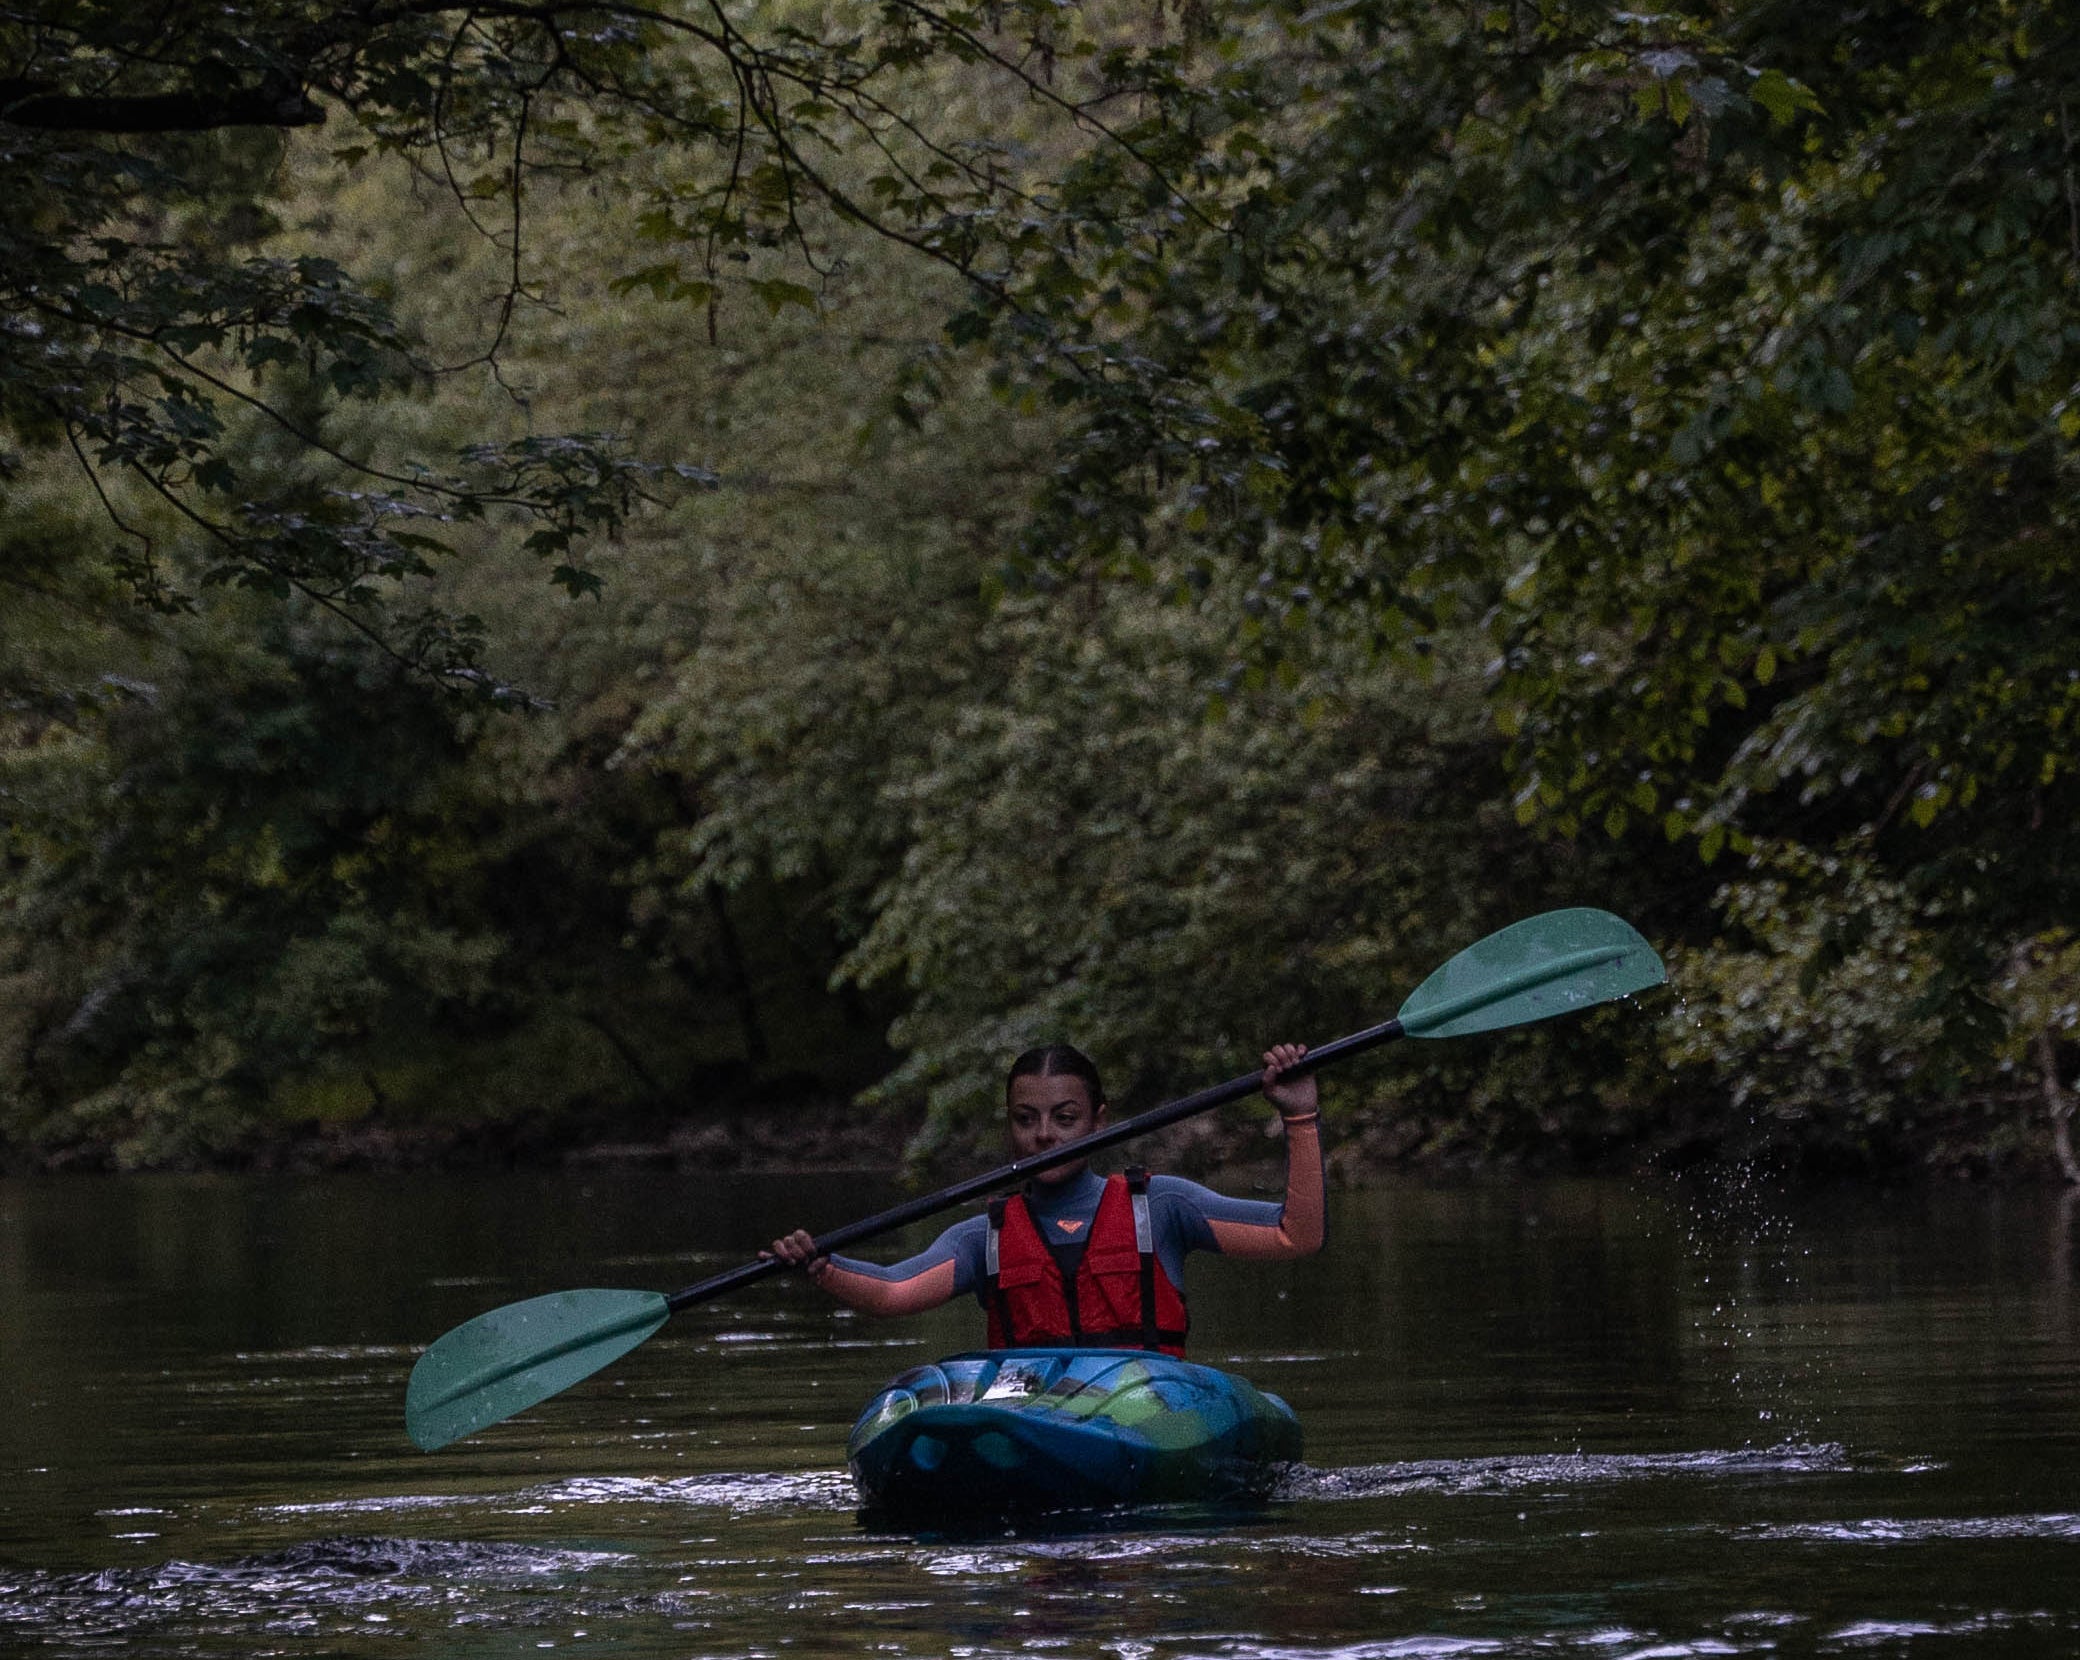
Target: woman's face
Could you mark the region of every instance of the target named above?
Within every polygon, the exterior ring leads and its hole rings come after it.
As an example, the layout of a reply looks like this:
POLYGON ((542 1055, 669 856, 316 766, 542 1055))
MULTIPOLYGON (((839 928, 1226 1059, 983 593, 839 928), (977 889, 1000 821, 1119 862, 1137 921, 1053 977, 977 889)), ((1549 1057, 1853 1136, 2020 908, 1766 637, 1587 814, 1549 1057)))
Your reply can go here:
MULTIPOLYGON (((1013 1158, 1021 1160, 1085 1137, 1106 1123, 1106 1106, 1091 1101, 1086 1083, 1072 1075, 1026 1075, 1011 1080, 1006 1117, 1013 1158)), ((1037 1174, 1036 1181, 1051 1184, 1072 1178, 1084 1170, 1085 1160, 1073 1160, 1037 1174)))

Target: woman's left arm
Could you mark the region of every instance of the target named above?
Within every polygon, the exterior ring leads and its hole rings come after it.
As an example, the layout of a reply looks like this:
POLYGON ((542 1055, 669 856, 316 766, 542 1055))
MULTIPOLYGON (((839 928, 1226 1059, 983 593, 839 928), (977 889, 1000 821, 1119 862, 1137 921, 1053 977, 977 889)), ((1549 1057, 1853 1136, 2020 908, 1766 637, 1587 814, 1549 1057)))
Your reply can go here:
POLYGON ((1293 1258, 1315 1254, 1324 1244, 1326 1183, 1320 1136, 1318 1090, 1312 1073, 1287 1081, 1280 1076, 1306 1053, 1304 1045, 1280 1044, 1265 1053, 1264 1092, 1278 1110, 1283 1125, 1286 1154, 1286 1193, 1277 1223, 1268 1224, 1207 1217, 1215 1245, 1225 1255, 1262 1259, 1293 1258))

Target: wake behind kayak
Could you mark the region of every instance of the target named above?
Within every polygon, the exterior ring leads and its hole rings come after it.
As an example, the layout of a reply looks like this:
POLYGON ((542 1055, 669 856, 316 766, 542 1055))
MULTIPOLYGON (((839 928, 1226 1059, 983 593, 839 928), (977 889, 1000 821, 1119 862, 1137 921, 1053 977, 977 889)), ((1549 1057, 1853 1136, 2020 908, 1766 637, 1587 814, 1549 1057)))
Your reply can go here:
POLYGON ((1029 1348, 962 1354, 903 1373, 869 1403, 852 1429, 847 1456, 866 1511, 895 1520, 934 1522, 1174 1503, 1250 1503, 1266 1498, 1283 1468, 1301 1458, 1300 1423, 1285 1402, 1217 1369, 1147 1351, 1029 1348))

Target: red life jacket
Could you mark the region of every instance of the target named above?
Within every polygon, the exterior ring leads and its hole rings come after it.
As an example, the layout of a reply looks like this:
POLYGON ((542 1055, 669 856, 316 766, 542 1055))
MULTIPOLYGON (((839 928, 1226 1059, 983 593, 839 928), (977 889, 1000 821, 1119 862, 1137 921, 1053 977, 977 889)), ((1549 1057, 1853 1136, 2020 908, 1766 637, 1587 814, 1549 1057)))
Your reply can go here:
POLYGON ((1148 1172, 1138 1168, 1109 1177, 1081 1251, 1063 1250, 1059 1257, 1074 1259, 1071 1273, 1043 1239, 1022 1195, 990 1204, 985 1264, 989 1346, 993 1348, 1058 1345, 1155 1349, 1182 1358, 1188 1327, 1187 1304, 1156 1255, 1147 1194, 1148 1172))

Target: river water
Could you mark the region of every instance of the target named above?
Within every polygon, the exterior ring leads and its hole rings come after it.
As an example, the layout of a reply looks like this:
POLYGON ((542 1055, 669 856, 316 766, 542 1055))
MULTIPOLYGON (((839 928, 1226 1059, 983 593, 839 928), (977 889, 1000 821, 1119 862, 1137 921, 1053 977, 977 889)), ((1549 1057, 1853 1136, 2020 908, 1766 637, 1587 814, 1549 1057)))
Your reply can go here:
POLYGON ((1785 1192, 1730 1172, 1704 1187, 1608 1182, 1387 1185, 1334 1195, 1329 1250, 1302 1266, 1193 1260, 1195 1356, 1243 1373, 1299 1409, 1308 1456, 1262 1513, 1162 1515, 973 1539, 874 1531, 856 1517, 841 1448, 855 1410, 893 1372, 980 1340, 972 1306, 893 1326, 837 1313, 797 1280, 688 1312, 615 1367, 509 1423, 429 1456, 405 1441, 401 1402, 417 1348, 482 1309, 547 1290, 594 1285, 672 1289, 742 1259, 783 1223, 834 1226, 895 1197, 871 1179, 589 1172, 548 1175, 0 1181, 0 1655, 196 1656, 1000 1656, 1383 1660, 1399 1656, 2080 1655, 2080 1350, 2074 1201, 2060 1192, 1785 1192))

